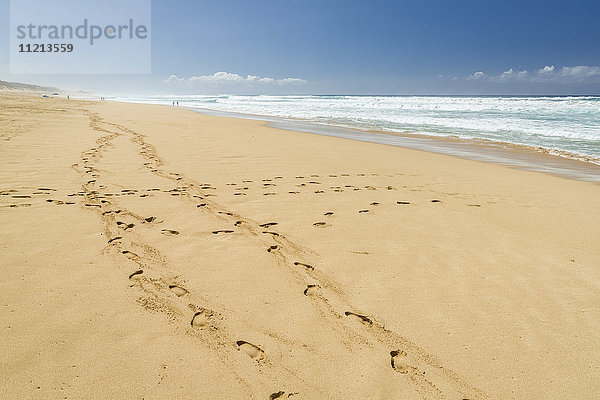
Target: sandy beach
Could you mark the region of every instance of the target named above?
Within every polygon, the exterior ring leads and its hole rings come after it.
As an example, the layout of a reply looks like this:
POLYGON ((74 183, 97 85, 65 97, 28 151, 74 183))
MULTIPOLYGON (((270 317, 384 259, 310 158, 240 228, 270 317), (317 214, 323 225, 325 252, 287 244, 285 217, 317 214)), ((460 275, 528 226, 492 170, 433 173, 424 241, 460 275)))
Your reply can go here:
POLYGON ((17 399, 594 399, 600 392, 600 194, 599 184, 409 149, 272 128, 263 122, 205 115, 175 107, 48 98, 0 91, 0 315, 0 398, 17 399))

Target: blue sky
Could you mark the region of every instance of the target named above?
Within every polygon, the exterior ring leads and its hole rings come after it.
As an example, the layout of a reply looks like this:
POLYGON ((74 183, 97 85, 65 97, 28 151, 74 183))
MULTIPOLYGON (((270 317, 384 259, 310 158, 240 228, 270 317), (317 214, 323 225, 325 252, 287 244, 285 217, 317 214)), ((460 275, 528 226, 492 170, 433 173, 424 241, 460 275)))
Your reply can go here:
MULTIPOLYGON (((254 93, 441 94, 600 94, 600 1, 352 1, 314 1, 310 0, 248 1, 229 0, 209 1, 174 1, 152 0, 152 74, 119 76, 99 75, 66 76, 56 75, 10 75, 9 70, 9 52, 8 27, 0 37, 0 79, 110 92, 254 93)), ((9 0, 1 0, 0 26, 9 27, 9 0)))

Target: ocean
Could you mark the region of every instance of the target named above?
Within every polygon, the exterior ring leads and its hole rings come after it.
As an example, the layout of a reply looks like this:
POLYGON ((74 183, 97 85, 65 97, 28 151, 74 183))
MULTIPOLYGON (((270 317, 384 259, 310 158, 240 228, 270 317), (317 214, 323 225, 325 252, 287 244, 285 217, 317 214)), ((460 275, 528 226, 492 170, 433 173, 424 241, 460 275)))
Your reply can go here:
POLYGON ((592 96, 529 97, 523 96, 359 96, 323 95, 279 96, 261 95, 251 96, 229 95, 210 96, 206 95, 131 97, 113 97, 114 100, 170 105, 176 99, 181 106, 214 111, 239 113, 308 121, 321 124, 365 130, 410 135, 446 137, 525 146, 569 158, 600 164, 600 97, 592 96))

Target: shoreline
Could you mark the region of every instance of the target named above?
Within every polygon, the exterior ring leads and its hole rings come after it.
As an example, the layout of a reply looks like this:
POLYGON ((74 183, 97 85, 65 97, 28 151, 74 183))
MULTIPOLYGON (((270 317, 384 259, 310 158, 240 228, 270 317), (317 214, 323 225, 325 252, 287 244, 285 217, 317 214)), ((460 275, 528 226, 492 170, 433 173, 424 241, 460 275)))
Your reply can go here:
POLYGON ((285 118, 263 115, 221 111, 203 108, 180 106, 186 109, 208 115, 263 121, 269 126, 289 130, 343 138, 367 142, 383 144, 448 155, 470 160, 481 161, 532 171, 541 172, 578 180, 594 182, 600 182, 600 160, 582 159, 580 155, 569 156, 568 152, 552 149, 537 148, 533 146, 494 141, 481 138, 469 139, 447 136, 438 136, 418 134, 405 134, 388 131, 365 130, 353 127, 340 126, 299 119, 285 118))
MULTIPOLYGON (((525 170, 541 172, 572 179, 594 182, 600 182, 600 160, 592 157, 561 150, 507 142, 503 142, 482 138, 463 138, 456 136, 439 136, 416 133, 412 134, 389 131, 370 130, 347 126, 323 123, 310 120, 279 117, 270 115, 223 111, 213 109, 180 105, 183 108, 209 115, 264 121, 267 125, 293 131, 297 131, 402 147, 448 155, 473 160, 505 165, 525 170)), ((110 99, 110 101, 138 104, 148 104, 170 106, 169 104, 110 99)))

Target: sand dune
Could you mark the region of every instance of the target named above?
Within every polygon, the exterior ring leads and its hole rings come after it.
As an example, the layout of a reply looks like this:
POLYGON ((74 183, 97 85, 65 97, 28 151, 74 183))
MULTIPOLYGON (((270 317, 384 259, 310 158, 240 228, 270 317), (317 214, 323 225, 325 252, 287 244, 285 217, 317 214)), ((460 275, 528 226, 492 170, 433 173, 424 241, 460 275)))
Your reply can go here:
POLYGON ((268 128, 261 122, 206 116, 172 107, 50 99, 0 93, 0 173, 1 313, 2 391, 7 398, 393 399, 594 398, 600 390, 600 268, 600 185, 400 148, 268 128))

